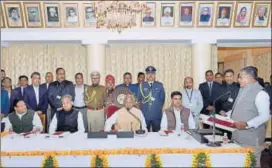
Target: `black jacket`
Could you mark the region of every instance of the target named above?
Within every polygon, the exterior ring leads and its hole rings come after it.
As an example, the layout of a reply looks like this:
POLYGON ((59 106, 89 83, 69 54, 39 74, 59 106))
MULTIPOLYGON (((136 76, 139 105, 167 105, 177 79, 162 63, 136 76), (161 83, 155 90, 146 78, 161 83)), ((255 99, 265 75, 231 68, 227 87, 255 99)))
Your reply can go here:
POLYGON ((217 106, 216 112, 218 113, 222 110, 226 112, 227 112, 232 109, 233 105, 238 94, 240 88, 238 84, 238 83, 235 82, 231 84, 223 83, 220 88, 220 95, 227 94, 225 93, 229 92, 231 93, 227 95, 222 97, 218 102, 216 108, 217 106))
POLYGON ((74 101, 75 93, 75 91, 74 86, 72 82, 67 80, 65 80, 61 82, 61 83, 57 81, 50 83, 48 90, 48 97, 49 103, 51 107, 55 112, 56 110, 56 109, 62 106, 61 99, 61 97, 67 94, 71 95, 74 101))
POLYGON ((270 98, 270 110, 272 113, 272 85, 271 85, 267 87, 266 86, 265 91, 269 94, 270 98))
POLYGON ((209 87, 207 82, 206 82, 199 84, 199 89, 201 93, 203 100, 203 108, 201 112, 203 114, 207 114, 210 112, 206 110, 207 106, 212 105, 213 105, 214 100, 220 96, 220 84, 216 82, 213 82, 211 94, 211 96, 209 92, 209 87))

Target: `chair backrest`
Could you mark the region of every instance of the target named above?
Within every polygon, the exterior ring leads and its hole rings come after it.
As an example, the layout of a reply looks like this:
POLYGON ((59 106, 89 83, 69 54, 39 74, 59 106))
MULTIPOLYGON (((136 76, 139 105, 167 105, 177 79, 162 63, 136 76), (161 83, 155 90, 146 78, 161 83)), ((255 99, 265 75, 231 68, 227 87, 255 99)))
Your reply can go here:
POLYGON ((106 112, 107 118, 108 118, 118 110, 119 110, 119 107, 118 107, 114 105, 110 105, 106 107, 106 112))

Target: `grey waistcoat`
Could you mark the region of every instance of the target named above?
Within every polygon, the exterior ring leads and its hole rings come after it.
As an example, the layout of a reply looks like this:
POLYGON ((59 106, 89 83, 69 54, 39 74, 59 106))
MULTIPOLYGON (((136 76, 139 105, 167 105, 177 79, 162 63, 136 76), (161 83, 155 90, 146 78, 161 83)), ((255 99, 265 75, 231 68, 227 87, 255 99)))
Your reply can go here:
POLYGON ((11 113, 8 117, 9 117, 10 122, 12 126, 13 131, 16 133, 20 133, 29 132, 33 130, 33 122, 34 114, 35 112, 31 110, 27 110, 26 115, 25 113, 22 117, 20 121, 20 119, 16 113, 16 112, 11 113))
MULTIPOLYGON (((231 117, 234 121, 242 121, 247 122, 259 115, 258 114, 258 111, 256 106, 255 105, 255 99, 258 93, 264 89, 258 84, 260 83, 256 82, 254 84, 250 84, 244 88, 241 88, 234 104, 234 108, 231 117)), ((265 138, 265 123, 260 126, 257 129, 253 128, 242 130, 237 130, 233 132, 232 137, 233 140, 245 145, 255 146, 258 142, 259 145, 263 145, 265 138), (258 141, 257 143, 257 139, 258 137, 258 141)))

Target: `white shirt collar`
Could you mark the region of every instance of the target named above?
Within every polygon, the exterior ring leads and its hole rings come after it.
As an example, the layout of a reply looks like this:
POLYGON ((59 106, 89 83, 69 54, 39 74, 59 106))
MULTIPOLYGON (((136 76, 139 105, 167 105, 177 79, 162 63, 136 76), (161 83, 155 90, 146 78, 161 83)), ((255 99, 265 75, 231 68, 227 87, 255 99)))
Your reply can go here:
POLYGON ((17 112, 15 113, 19 116, 22 116, 26 114, 27 112, 27 111, 23 113, 19 113, 17 112))
POLYGON ((76 85, 76 88, 83 88, 84 87, 83 83, 82 85, 76 85))

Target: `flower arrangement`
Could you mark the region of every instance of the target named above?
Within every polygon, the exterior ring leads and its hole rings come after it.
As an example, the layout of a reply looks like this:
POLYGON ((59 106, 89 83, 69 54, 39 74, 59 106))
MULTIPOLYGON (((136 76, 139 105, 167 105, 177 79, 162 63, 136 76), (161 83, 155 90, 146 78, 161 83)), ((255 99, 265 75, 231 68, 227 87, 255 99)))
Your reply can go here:
POLYGON ((195 167, 200 168, 204 168, 211 167, 211 163, 209 154, 206 152, 197 152, 199 153, 195 153, 193 156, 193 160, 192 167, 197 168, 195 167))
POLYGON ((256 157, 253 153, 253 151, 252 153, 251 151, 247 153, 246 156, 246 157, 244 165, 245 168, 255 168, 256 166, 256 157))
POLYGON ((97 150, 68 150, 42 151, 39 150, 35 151, 13 151, 9 152, 1 151, 1 156, 41 156, 46 155, 65 156, 77 156, 98 155, 140 155, 161 154, 192 154, 201 152, 214 153, 247 153, 253 149, 245 148, 196 148, 192 149, 184 148, 147 148, 120 148, 122 149, 117 149, 103 150, 105 149, 97 150))
POLYGON ((41 168, 55 168, 59 167, 58 162, 55 155, 46 155, 41 165, 41 168))
POLYGON ((105 167, 109 167, 108 163, 108 159, 107 159, 106 155, 96 155, 92 157, 91 160, 91 167, 100 168, 105 167))
POLYGON ((155 154, 152 154, 148 156, 145 162, 145 167, 152 168, 161 168, 162 166, 162 162, 160 156, 155 154))

